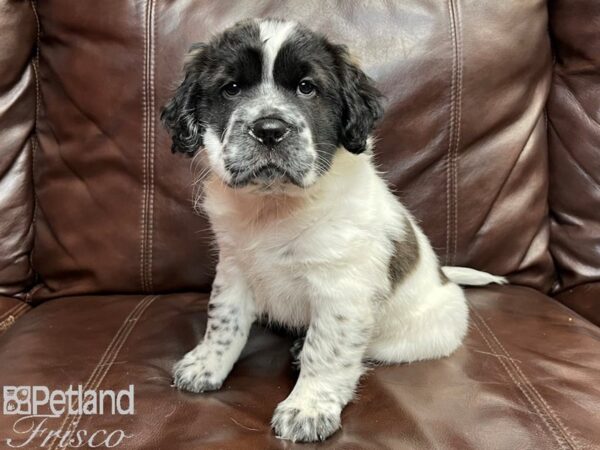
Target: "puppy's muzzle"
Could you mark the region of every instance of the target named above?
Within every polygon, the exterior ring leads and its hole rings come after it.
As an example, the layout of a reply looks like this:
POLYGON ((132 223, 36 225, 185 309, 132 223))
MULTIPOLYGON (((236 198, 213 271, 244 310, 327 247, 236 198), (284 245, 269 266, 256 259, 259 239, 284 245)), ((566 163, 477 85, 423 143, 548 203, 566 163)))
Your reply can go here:
POLYGON ((262 144, 270 148, 274 147, 285 139, 289 135, 291 128, 290 124, 278 118, 269 117, 265 117, 257 120, 252 124, 248 131, 250 136, 262 144))

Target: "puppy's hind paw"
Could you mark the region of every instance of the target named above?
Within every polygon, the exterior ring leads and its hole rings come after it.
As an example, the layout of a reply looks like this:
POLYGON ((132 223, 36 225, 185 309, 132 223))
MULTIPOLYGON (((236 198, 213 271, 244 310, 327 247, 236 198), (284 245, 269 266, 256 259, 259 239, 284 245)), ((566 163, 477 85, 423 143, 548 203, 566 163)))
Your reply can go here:
POLYGON ((322 441, 326 439, 339 429, 341 424, 339 411, 328 411, 327 408, 301 407, 297 407, 293 405, 287 405, 285 401, 277 406, 272 421, 272 427, 277 437, 295 442, 313 442, 322 441))

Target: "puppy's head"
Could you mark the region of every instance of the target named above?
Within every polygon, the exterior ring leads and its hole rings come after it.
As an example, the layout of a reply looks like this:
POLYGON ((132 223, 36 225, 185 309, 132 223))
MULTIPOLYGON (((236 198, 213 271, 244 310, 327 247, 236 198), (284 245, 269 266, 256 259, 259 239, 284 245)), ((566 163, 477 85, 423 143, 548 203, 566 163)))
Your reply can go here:
POLYGON ((371 81, 350 58, 345 47, 331 43, 325 38, 296 23, 269 19, 243 21, 226 30, 206 44, 195 44, 186 58, 184 79, 162 112, 161 117, 173 139, 173 151, 192 155, 201 147, 205 148, 211 170, 228 185, 235 188, 247 187, 263 192, 295 186, 304 188, 313 184, 330 166, 335 152, 342 147, 355 154, 366 150, 368 137, 382 113, 381 96, 371 81))

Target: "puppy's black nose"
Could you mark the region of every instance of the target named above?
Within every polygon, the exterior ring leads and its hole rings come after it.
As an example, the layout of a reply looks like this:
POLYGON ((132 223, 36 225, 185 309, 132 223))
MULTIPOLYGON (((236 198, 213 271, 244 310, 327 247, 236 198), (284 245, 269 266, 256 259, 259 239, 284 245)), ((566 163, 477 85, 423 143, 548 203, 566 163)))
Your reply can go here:
POLYGON ((250 133, 255 139, 267 146, 271 147, 282 141, 287 135, 290 129, 288 123, 276 118, 262 118, 255 121, 251 126, 250 133))

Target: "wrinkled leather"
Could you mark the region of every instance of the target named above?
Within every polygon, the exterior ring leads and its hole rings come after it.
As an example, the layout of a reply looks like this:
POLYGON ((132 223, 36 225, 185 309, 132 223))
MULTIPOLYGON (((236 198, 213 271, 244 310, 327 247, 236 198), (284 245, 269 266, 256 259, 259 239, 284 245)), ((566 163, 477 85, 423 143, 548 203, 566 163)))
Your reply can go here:
POLYGON ((5 0, 0 0, 0 216, 0 295, 23 295, 34 277, 29 258, 33 241, 33 229, 32 225, 34 205, 32 177, 32 131, 34 126, 36 101, 35 76, 32 54, 35 47, 37 32, 36 22, 29 2, 5 0))
MULTIPOLYGON (((566 308, 532 289, 515 287, 498 287, 469 290, 472 320, 466 344, 448 359, 376 368, 363 377, 357 399, 343 411, 343 429, 318 448, 377 449, 485 448, 504 449, 597 448, 600 438, 597 418, 600 414, 600 330, 566 308)), ((182 393, 171 387, 170 367, 201 337, 206 323, 206 295, 179 294, 155 297, 119 296, 63 298, 40 305, 15 324, 0 340, 0 361, 12 361, 0 373, 0 385, 39 384, 56 389, 85 383, 96 372, 93 385, 98 389, 121 389, 135 385, 135 416, 83 416, 76 430, 122 429, 133 436, 116 448, 123 449, 268 449, 317 448, 280 441, 271 434, 269 423, 274 407, 290 392, 296 376, 290 365, 289 338, 255 326, 248 344, 221 391, 207 394, 182 393)), ((0 437, 19 438, 11 431, 15 416, 0 416, 0 437)), ((48 420, 46 426, 52 430, 59 429, 64 417, 48 420)))
MULTIPOLYGON (((550 3, 551 22, 555 60, 552 90, 548 100, 548 128, 551 186, 549 199, 552 215, 552 236, 551 251, 557 266, 559 281, 555 290, 563 291, 584 283, 600 281, 600 73, 600 3, 592 0, 555 0, 550 3)), ((589 311, 589 296, 584 296, 580 305, 576 296, 571 296, 567 304, 578 311, 589 311)), ((600 299, 597 295, 594 318, 597 324, 600 320, 597 305, 600 299)))
POLYGON ((144 2, 98 2, 44 1, 37 4, 43 31, 40 44, 40 71, 43 102, 37 128, 40 147, 37 157, 35 178, 38 200, 34 262, 43 282, 34 293, 35 298, 86 292, 142 292, 148 290, 208 289, 213 263, 210 256, 206 221, 191 214, 189 161, 162 160, 170 151, 153 143, 159 104, 145 89, 152 81, 144 76, 145 60, 144 2))

